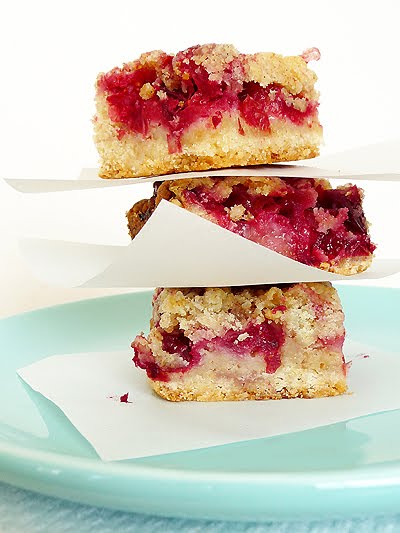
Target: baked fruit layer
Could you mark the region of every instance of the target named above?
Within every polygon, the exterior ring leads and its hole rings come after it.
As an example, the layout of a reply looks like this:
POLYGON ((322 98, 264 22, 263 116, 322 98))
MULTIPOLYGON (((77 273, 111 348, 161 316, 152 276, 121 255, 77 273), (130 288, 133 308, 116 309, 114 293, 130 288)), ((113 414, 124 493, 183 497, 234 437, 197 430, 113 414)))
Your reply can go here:
POLYGON ((345 332, 343 324, 344 317, 337 291, 328 283, 299 283, 290 285, 232 288, 156 289, 153 299, 153 312, 149 336, 138 335, 132 344, 135 365, 146 371, 150 384, 157 394, 168 400, 175 401, 189 400, 206 401, 291 398, 299 397, 310 398, 343 394, 346 390, 346 370, 342 350, 345 332))
POLYGON ((346 185, 333 189, 327 180, 320 179, 252 177, 226 177, 173 180, 155 183, 153 197, 136 203, 127 213, 129 231, 132 238, 138 233, 163 198, 246 238, 302 263, 339 274, 351 275, 365 270, 371 263, 375 246, 371 241, 362 205, 363 191, 355 185, 346 185))
POLYGON ((208 44, 195 46, 173 55, 158 51, 142 54, 139 59, 99 75, 96 84, 96 115, 94 120, 95 142, 101 158, 100 176, 107 178, 123 178, 242 165, 261 164, 310 158, 318 155, 322 132, 318 117, 318 94, 314 87, 316 76, 307 66, 307 61, 317 58, 315 54, 287 57, 271 53, 241 54, 231 45, 208 44))

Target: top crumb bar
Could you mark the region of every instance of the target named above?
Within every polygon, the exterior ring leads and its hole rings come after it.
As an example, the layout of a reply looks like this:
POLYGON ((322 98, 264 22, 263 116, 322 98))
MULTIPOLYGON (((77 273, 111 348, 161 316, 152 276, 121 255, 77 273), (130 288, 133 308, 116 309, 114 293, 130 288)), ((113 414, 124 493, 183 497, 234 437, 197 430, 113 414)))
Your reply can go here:
POLYGON ((206 44, 192 47, 173 56, 158 50, 143 54, 136 60, 98 76, 96 84, 96 115, 94 121, 95 141, 101 160, 100 176, 106 178, 124 178, 167 174, 172 173, 307 159, 318 155, 322 136, 322 129, 318 119, 318 94, 315 89, 316 74, 306 66, 309 60, 319 58, 318 50, 309 51, 301 56, 284 56, 272 53, 241 54, 231 45, 206 44))

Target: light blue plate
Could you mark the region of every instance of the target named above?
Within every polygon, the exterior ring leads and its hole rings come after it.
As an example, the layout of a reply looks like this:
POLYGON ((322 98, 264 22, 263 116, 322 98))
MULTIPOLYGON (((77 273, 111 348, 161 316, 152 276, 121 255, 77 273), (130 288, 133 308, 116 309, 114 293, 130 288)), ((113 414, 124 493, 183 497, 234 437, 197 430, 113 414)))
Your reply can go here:
MULTIPOLYGON (((63 305, 16 316, 0 321, 0 480, 41 493, 99 506, 171 516, 240 520, 320 519, 400 512, 400 410, 289 435, 188 452, 114 463, 103 463, 57 407, 29 389, 15 374, 16 369, 50 355, 61 353, 126 349, 129 357, 129 344, 138 331, 146 329, 150 312, 150 293, 135 293, 63 305), (45 429, 43 436, 36 432, 39 421, 45 429)), ((400 290, 346 286, 339 289, 347 317, 348 337, 361 342, 393 351, 398 348, 400 324, 400 290)))

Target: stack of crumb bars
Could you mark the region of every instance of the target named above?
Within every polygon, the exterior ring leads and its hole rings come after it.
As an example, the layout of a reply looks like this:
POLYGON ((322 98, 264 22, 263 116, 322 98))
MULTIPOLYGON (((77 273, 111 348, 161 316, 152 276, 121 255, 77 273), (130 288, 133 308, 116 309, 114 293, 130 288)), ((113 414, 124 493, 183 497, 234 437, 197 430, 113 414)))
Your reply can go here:
MULTIPOLYGON (((233 46, 208 44, 193 47, 173 55, 158 51, 143 54, 139 59, 97 77, 95 140, 102 162, 100 174, 103 178, 127 178, 308 159, 318 155, 323 132, 318 117, 318 94, 315 89, 316 76, 307 63, 320 57, 317 49, 310 49, 300 56, 286 57, 271 53, 241 54, 233 46)), ((346 390, 346 368, 342 350, 345 333, 343 312, 337 292, 329 282, 230 287, 156 288, 153 297, 153 310, 149 335, 139 334, 132 343, 135 365, 146 371, 151 386, 162 398, 174 401, 190 400, 205 401, 293 398, 310 398, 343 394, 346 390)), ((171 179, 155 182, 153 197, 136 202, 127 214, 130 235, 133 240, 162 200, 166 200, 243 237, 304 264, 327 271, 350 276, 369 268, 375 247, 370 238, 362 204, 363 192, 355 184, 334 188, 326 179, 253 177, 250 166, 247 177, 210 177, 171 179)))

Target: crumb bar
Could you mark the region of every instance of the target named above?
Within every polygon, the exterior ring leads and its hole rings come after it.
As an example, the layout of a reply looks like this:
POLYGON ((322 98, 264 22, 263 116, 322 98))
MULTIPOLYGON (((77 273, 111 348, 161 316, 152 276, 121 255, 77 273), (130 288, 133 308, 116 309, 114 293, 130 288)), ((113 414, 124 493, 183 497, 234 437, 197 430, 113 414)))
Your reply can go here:
POLYGON ((296 398, 311 398, 343 394, 346 390, 346 368, 342 351, 345 332, 343 323, 344 317, 338 294, 330 283, 298 283, 289 285, 230 288, 157 289, 154 294, 150 333, 138 335, 132 344, 135 365, 145 370, 154 391, 166 400, 177 401, 191 400, 202 401, 296 398))
POLYGON ((309 60, 318 58, 318 52, 286 57, 272 53, 241 54, 231 45, 206 44, 195 46, 173 55, 158 51, 143 54, 136 60, 98 76, 96 84, 96 115, 94 119, 95 142, 101 159, 100 176, 104 178, 124 178, 165 174, 179 172, 307 159, 318 155, 323 132, 318 119, 318 94, 314 87, 317 75, 306 66, 309 60))

